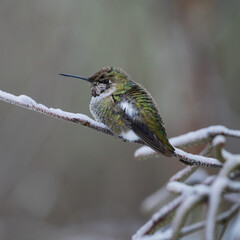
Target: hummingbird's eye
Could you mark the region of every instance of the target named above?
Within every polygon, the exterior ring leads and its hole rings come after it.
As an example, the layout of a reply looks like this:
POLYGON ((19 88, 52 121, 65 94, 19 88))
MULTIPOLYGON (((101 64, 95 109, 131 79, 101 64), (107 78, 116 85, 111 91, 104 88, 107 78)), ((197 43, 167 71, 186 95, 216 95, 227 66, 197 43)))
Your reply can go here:
POLYGON ((103 81, 104 84, 109 84, 110 80, 109 82, 109 79, 106 79, 104 80, 103 81))

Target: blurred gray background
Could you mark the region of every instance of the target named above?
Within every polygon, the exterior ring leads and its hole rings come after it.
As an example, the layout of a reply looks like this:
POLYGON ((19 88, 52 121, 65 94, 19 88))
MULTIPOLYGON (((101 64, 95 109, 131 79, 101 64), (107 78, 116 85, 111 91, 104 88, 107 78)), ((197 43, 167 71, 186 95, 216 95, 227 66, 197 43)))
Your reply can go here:
MULTIPOLYGON (((235 129, 240 127, 240 43, 240 1, 176 1, 136 1, 94 0, 90 1, 62 0, 0 0, 0 89, 17 95, 24 94, 50 107, 60 108, 67 111, 84 113, 90 116, 89 108, 90 94, 89 87, 86 82, 61 77, 57 74, 62 72, 89 76, 104 66, 108 65, 121 67, 131 75, 133 79, 146 87, 152 94, 160 109, 169 137, 175 136, 207 126, 220 124, 235 129)), ((182 166, 177 160, 163 158, 140 162, 135 160, 133 155, 137 145, 124 142, 82 126, 50 118, 0 101, 0 239, 38 240, 117 239, 128 239, 150 217, 141 215, 139 207, 142 200, 161 186, 182 166)), ((234 141, 226 147, 235 153, 239 149, 239 144, 234 141)))

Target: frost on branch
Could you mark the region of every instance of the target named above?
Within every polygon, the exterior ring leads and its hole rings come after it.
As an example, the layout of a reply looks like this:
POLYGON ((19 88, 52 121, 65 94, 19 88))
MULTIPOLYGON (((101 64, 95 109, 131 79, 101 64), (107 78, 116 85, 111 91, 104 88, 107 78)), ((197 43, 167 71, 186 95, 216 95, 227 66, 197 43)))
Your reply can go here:
MULTIPOLYGON (((164 188, 158 191, 143 202, 142 207, 142 211, 155 211, 159 206, 163 205, 144 226, 142 226, 132 238, 134 240, 166 240, 171 239, 175 240, 187 235, 198 232, 200 230, 205 229, 205 239, 212 240, 217 239, 221 240, 224 234, 228 234, 226 239, 237 239, 239 232, 235 229, 239 229, 240 223, 240 216, 239 212, 240 206, 240 155, 233 154, 224 149, 226 140, 225 137, 233 137, 240 138, 240 130, 230 130, 223 126, 213 126, 205 128, 176 137, 169 139, 173 146, 175 146, 177 155, 180 160, 192 166, 187 166, 172 177, 164 188), (182 150, 195 145, 204 144, 206 144, 205 149, 197 155, 188 153, 182 150), (221 168, 217 175, 209 176, 204 170, 200 171, 199 166, 221 168), (222 210, 221 207, 226 201, 228 204, 228 209, 222 210), (230 220, 232 222, 231 227, 233 231, 225 231, 229 225, 230 220), (198 214, 198 216, 193 216, 195 211, 200 211, 206 215, 198 214), (203 218, 198 217, 203 215, 203 218), (203 210, 207 207, 206 211, 203 210)), ((28 96, 22 95, 18 97, 0 90, 0 100, 44 114, 56 118, 80 124, 110 135, 114 135, 108 127, 100 123, 95 121, 83 114, 66 112, 59 109, 49 108, 36 102, 28 96)), ((135 157, 139 159, 159 156, 160 155, 145 145, 135 152, 135 157)), ((141 140, 135 143, 144 144, 141 140)))
MULTIPOLYGON (((176 148, 177 155, 184 159, 187 162, 194 165, 206 166, 215 167, 221 167, 218 160, 212 158, 206 157, 210 154, 207 153, 203 156, 190 154, 183 151, 177 148, 184 149, 201 144, 211 143, 212 139, 216 136, 226 136, 240 138, 240 130, 230 130, 223 126, 211 126, 206 128, 205 128, 191 132, 169 139, 170 143, 176 148)), ((135 158, 139 159, 143 159, 157 157, 160 155, 147 146, 143 146, 135 151, 135 158)), ((206 151, 210 150, 208 148, 206 151)))
POLYGON ((62 111, 61 109, 49 108, 43 105, 38 103, 31 98, 25 95, 16 96, 14 95, 0 90, 0 100, 31 110, 59 119, 69 121, 76 123, 80 123, 80 124, 94 129, 105 133, 110 135, 114 135, 113 134, 109 129, 108 127, 103 124, 100 123, 95 121, 87 116, 83 114, 66 112, 67 111, 62 111))
MULTIPOLYGON (((203 141, 207 143, 206 147, 199 155, 215 156, 224 163, 217 175, 209 175, 197 166, 188 166, 173 176, 165 187, 149 197, 142 203, 142 210, 146 212, 154 210, 158 207, 160 208, 145 225, 140 228, 132 238, 134 240, 176 240, 188 235, 195 233, 194 238, 212 240, 219 239, 230 239, 235 240, 239 239, 240 213, 240 154, 233 154, 224 149, 226 140, 224 136, 239 137, 240 131, 229 130, 221 126, 216 126, 203 129, 171 139, 172 144, 174 142, 181 147, 191 146, 191 140, 195 143, 200 143, 203 141), (228 206, 227 210, 223 210, 224 205, 228 206), (174 199, 172 194, 177 195, 174 199), (199 231, 205 229, 204 233, 199 231), (204 238, 201 234, 205 234, 204 238), (226 231, 227 227, 230 230, 226 231)), ((136 151, 135 156, 140 157, 153 156, 155 153, 145 146, 136 151)))

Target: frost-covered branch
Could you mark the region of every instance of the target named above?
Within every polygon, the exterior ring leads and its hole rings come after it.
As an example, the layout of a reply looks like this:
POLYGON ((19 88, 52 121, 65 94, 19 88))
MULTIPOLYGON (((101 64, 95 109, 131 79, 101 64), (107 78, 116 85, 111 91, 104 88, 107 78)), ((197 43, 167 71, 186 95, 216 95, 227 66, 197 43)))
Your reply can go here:
POLYGON ((16 96, 14 95, 0 90, 0 100, 10 103, 14 105, 18 106, 34 111, 44 114, 48 116, 68 121, 75 123, 80 123, 80 124, 105 133, 110 135, 114 135, 113 134, 108 127, 103 124, 100 123, 95 121, 87 116, 83 114, 66 112, 67 111, 62 111, 61 109, 49 108, 45 106, 42 104, 38 103, 31 98, 25 95, 16 96))
POLYGON ((182 196, 180 196, 169 203, 162 208, 152 216, 151 220, 150 220, 143 226, 142 226, 132 238, 134 240, 141 239, 141 237, 154 233, 155 229, 156 231, 156 226, 163 226, 168 223, 171 219, 172 214, 173 214, 177 207, 181 204, 184 199, 184 197, 182 196))
MULTIPOLYGON (((230 209, 220 214, 217 218, 216 223, 219 224, 224 224, 232 219, 239 212, 240 208, 240 204, 236 203, 238 204, 233 205, 230 209)), ((201 221, 199 222, 198 222, 182 228, 179 234, 179 237, 182 237, 193 233, 200 230, 204 229, 206 226, 206 221, 201 221)), ((173 233, 172 230, 169 229, 168 231, 162 232, 157 233, 150 236, 146 236, 141 238, 141 240, 172 240, 173 233)))
MULTIPOLYGON (((175 147, 177 155, 183 162, 190 164, 199 166, 214 167, 220 167, 222 166, 219 161, 223 162, 223 158, 218 158, 219 160, 209 157, 205 157, 210 155, 209 152, 211 152, 214 147, 224 145, 222 136, 227 136, 236 138, 240 138, 240 130, 232 130, 227 128, 223 126, 211 126, 206 128, 205 128, 172 138, 169 139, 170 143, 175 147), (204 151, 206 151, 200 156, 201 154, 198 155, 186 153, 185 151, 178 149, 180 148, 184 149, 200 144, 202 144, 207 142, 208 146, 204 151), (217 135, 219 140, 215 140, 217 143, 211 142, 217 135)), ((140 159, 144 159, 151 158, 160 156, 156 152, 147 146, 143 146, 135 151, 135 158, 140 159)), ((216 151, 222 150, 221 148, 217 148, 216 151)))
MULTIPOLYGON (((206 155, 216 155, 218 159, 224 163, 223 167, 217 175, 208 175, 196 166, 188 166, 174 175, 170 180, 166 187, 161 189, 161 193, 168 196, 163 190, 167 191, 173 194, 177 194, 177 197, 163 207, 142 227, 137 232, 132 238, 134 240, 175 240, 205 228, 205 239, 211 240, 220 239, 226 234, 232 234, 236 231, 225 231, 229 226, 229 222, 232 221, 232 227, 237 228, 240 224, 240 217, 235 217, 239 214, 240 204, 240 183, 239 179, 240 161, 240 154, 232 154, 224 149, 226 141, 224 135, 230 135, 234 137, 238 137, 237 131, 231 131, 229 132, 225 129, 224 131, 214 131, 215 136, 209 141, 207 147, 200 153, 206 155), (204 222, 199 216, 198 221, 194 223, 187 221, 197 211, 202 213, 198 215, 205 217, 204 222), (229 210, 219 214, 222 205, 227 201, 229 206, 229 200, 231 205, 229 210), (203 205, 207 205, 208 209, 204 216, 202 215, 203 211, 203 205), (175 206, 174 211, 168 206, 177 201, 178 204, 175 206), (234 199, 230 198, 231 194, 235 194, 234 199), (159 214, 165 211, 165 215, 159 214), (217 228, 219 224, 222 228, 217 228)), ((162 201, 158 192, 146 199, 145 203, 146 209, 151 209, 151 203, 155 206, 161 204, 156 200, 162 201)), ((230 236, 225 239, 237 239, 236 236, 230 236)), ((197 220, 196 215, 194 215, 195 221, 197 220)))
MULTIPOLYGON (((240 138, 240 130, 232 130, 227 128, 223 126, 212 126, 205 128, 201 129, 169 139, 170 143, 176 147, 177 148, 185 149, 199 144, 211 142, 214 137, 219 135, 232 137, 239 138, 240 138)), ((157 155, 156 151, 155 153, 150 147, 144 146, 136 150, 135 155, 136 158, 143 158, 152 157, 157 155)))

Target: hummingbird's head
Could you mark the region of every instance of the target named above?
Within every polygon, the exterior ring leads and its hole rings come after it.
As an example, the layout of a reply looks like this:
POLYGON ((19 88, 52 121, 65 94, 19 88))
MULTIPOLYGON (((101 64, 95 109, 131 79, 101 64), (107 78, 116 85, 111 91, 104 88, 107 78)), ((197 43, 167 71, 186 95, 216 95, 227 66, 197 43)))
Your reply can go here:
POLYGON ((68 77, 72 77, 82 79, 87 81, 90 82, 90 86, 92 94, 92 96, 96 97, 103 93, 107 93, 108 92, 113 91, 116 89, 120 90, 125 88, 125 87, 129 86, 129 83, 131 83, 130 76, 125 72, 122 69, 113 67, 104 67, 98 71, 90 77, 88 78, 80 76, 67 74, 60 74, 60 75, 68 77))
POLYGON ((92 96, 98 96, 103 93, 110 91, 114 91, 116 89, 120 90, 119 89, 123 88, 130 79, 130 76, 125 72, 122 69, 113 67, 104 67, 94 74, 89 78, 91 81, 91 86, 92 96))

